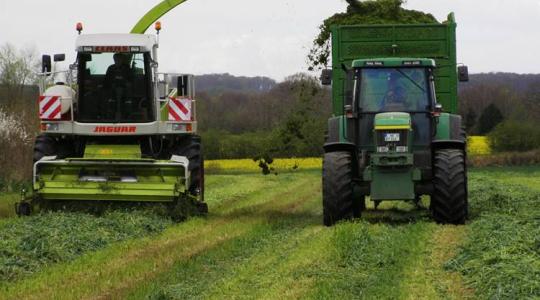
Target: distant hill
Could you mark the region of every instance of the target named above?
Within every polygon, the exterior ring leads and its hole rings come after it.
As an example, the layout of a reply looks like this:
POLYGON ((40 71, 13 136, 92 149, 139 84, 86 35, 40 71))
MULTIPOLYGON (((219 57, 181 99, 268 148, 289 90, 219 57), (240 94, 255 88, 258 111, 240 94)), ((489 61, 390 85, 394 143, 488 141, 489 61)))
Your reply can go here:
POLYGON ((196 92, 205 92, 209 94, 220 94, 224 92, 229 92, 233 91, 238 92, 253 92, 257 93, 266 92, 272 89, 277 84, 275 80, 267 77, 254 77, 234 76, 227 73, 223 74, 209 74, 196 76, 196 92))
POLYGON ((484 85, 504 87, 520 94, 525 93, 534 85, 540 85, 540 74, 527 74, 505 73, 488 73, 470 74, 470 82, 460 83, 460 90, 465 90, 478 88, 480 86, 484 85))

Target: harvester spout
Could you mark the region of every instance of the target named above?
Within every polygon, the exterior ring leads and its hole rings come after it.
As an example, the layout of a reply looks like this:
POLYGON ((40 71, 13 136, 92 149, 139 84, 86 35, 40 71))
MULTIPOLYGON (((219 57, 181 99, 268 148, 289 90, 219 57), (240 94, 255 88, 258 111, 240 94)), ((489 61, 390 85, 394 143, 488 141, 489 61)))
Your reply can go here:
POLYGON ((156 21, 161 17, 174 8, 179 5, 187 1, 188 0, 165 0, 160 3, 154 7, 140 19, 137 23, 133 28, 130 33, 139 34, 144 34, 147 29, 156 21))

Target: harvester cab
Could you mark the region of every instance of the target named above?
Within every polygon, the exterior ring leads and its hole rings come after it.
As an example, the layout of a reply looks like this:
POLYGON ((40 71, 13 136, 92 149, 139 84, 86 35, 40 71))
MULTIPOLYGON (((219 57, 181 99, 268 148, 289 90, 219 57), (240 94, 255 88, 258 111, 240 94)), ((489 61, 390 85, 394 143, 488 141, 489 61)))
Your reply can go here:
MULTIPOLYGON (((157 35, 133 34, 80 34, 76 41, 76 61, 66 70, 58 71, 51 68, 51 57, 44 54, 40 79, 39 113, 41 134, 35 139, 32 196, 17 205, 17 212, 22 215, 29 214, 35 205, 46 206, 52 202, 75 201, 97 201, 158 202, 169 203, 172 212, 180 205, 185 208, 187 203, 202 212, 208 211, 204 199, 204 166, 200 138, 197 134, 196 107, 193 75, 159 73, 157 60, 158 40, 157 35)), ((54 55, 54 62, 62 61, 65 55, 54 55)), ((82 32, 82 27, 78 23, 77 30, 82 32)))
POLYGON ((332 225, 340 220, 360 216, 366 207, 366 199, 373 201, 376 208, 382 201, 393 200, 420 201, 422 195, 430 195, 430 208, 435 221, 442 223, 463 224, 468 214, 466 159, 466 137, 461 125, 461 118, 457 113, 457 83, 468 79, 467 67, 458 67, 456 61, 454 16, 450 13, 448 21, 442 24, 338 26, 332 28, 332 48, 334 69, 323 71, 321 78, 323 84, 332 84, 334 115, 328 122, 328 135, 324 148, 325 152, 323 164, 323 208, 325 225, 332 225))

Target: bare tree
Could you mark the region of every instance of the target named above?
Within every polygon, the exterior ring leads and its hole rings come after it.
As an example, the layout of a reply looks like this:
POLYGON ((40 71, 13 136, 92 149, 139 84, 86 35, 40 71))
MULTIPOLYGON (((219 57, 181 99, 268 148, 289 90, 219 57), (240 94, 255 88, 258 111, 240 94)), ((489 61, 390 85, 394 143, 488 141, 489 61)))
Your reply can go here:
POLYGON ((36 79, 35 74, 38 69, 39 65, 36 48, 27 48, 19 50, 11 44, 7 43, 0 48, 0 85, 2 85, 4 92, 0 94, 1 97, 5 97, 4 102, 10 103, 11 102, 22 98, 25 85, 32 84, 36 79))

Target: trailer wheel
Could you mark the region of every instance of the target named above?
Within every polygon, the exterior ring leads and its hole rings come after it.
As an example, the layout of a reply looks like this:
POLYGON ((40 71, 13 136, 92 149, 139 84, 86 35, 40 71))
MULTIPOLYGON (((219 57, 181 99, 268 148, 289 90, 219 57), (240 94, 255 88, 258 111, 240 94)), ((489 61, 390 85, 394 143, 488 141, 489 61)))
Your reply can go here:
POLYGON ((322 185, 323 191, 323 221, 325 226, 331 226, 340 220, 352 218, 356 214, 360 215, 361 206, 356 208, 353 202, 352 167, 352 158, 350 153, 346 152, 332 152, 324 154, 323 167, 322 185))
POLYGON ((191 173, 191 178, 190 183, 189 190, 191 194, 199 196, 199 199, 202 203, 204 200, 204 160, 202 151, 201 140, 200 136, 192 135, 194 136, 187 136, 180 141, 174 150, 173 154, 187 157, 189 160, 189 170, 191 173))
POLYGON ((434 192, 431 198, 431 203, 430 208, 432 212, 434 220, 439 223, 447 224, 464 224, 468 216, 467 181, 465 159, 464 151, 456 149, 441 149, 435 151, 434 160, 434 192))

